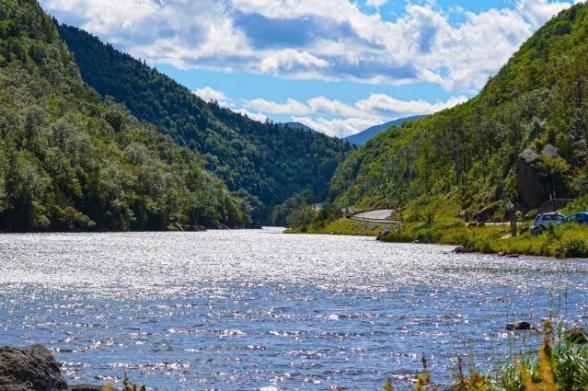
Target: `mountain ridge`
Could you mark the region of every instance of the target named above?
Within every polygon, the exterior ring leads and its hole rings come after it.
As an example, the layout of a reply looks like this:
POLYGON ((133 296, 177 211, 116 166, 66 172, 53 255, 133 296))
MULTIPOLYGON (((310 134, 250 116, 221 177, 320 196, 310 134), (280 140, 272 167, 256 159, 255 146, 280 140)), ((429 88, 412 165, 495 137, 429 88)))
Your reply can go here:
POLYGON ((331 183, 331 199, 344 206, 404 208, 415 220, 444 208, 454 215, 505 218, 510 202, 524 213, 533 210, 538 202, 545 201, 554 196, 572 198, 581 197, 588 193, 587 137, 588 133, 588 4, 578 4, 559 14, 538 30, 511 58, 507 63, 486 85, 476 97, 455 107, 380 134, 350 155, 338 168, 331 183), (533 191, 541 191, 537 201, 530 202, 525 195, 529 182, 534 184, 533 191), (526 166, 521 154, 529 147, 538 157, 526 166), (540 153, 548 144, 558 152, 551 156, 540 153))
POLYGON ((319 133, 285 127, 279 124, 257 122, 214 103, 207 103, 193 94, 190 90, 145 64, 101 41, 93 35, 72 26, 58 25, 60 32, 72 50, 79 65, 83 79, 104 96, 111 96, 128 107, 132 113, 141 119, 155 124, 161 133, 169 135, 178 143, 201 153, 207 168, 220 177, 231 190, 248 199, 255 210, 255 216, 258 221, 265 220, 272 208, 296 193, 308 188, 322 198, 326 198, 329 181, 337 166, 352 148, 348 143, 319 133))

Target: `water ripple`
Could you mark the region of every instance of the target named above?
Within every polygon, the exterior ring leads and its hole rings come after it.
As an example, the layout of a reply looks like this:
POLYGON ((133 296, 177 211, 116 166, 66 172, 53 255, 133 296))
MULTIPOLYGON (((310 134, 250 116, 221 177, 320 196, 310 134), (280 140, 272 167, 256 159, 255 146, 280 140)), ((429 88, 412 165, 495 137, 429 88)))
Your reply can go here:
POLYGON ((39 342, 49 346, 63 364, 67 378, 77 382, 119 381, 126 373, 136 381, 160 390, 205 389, 242 390, 325 390, 341 385, 348 389, 381 389, 383 380, 390 377, 399 390, 409 388, 425 353, 436 381, 448 384, 457 355, 475 355, 480 369, 493 367, 496 355, 507 356, 521 349, 536 349, 537 336, 504 332, 505 323, 521 319, 539 322, 546 316, 563 317, 581 323, 588 322, 588 263, 578 260, 559 261, 528 257, 514 259, 485 255, 456 255, 448 252, 448 247, 405 244, 381 244, 370 238, 326 236, 282 235, 278 229, 258 231, 212 231, 204 233, 159 233, 0 235, 0 344, 21 345, 39 342))

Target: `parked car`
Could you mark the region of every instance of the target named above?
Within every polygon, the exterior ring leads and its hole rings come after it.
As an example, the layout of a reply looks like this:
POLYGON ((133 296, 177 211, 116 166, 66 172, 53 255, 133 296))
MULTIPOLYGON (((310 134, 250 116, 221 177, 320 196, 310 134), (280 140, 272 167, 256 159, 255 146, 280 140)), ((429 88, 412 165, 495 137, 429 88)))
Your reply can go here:
POLYGON ((588 211, 581 211, 573 214, 568 217, 567 221, 572 222, 574 222, 584 224, 588 224, 588 211))
POLYGON ((542 213, 537 216, 531 229, 531 233, 535 234, 539 234, 552 225, 556 225, 561 224, 567 221, 567 216, 557 213, 542 213))

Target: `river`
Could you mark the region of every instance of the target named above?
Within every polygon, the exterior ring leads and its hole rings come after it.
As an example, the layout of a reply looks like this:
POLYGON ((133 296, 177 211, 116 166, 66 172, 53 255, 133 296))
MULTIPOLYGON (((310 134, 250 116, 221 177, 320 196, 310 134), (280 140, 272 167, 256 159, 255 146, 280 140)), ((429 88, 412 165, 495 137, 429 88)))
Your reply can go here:
POLYGON ((322 390, 342 386, 349 390, 380 390, 386 378, 391 378, 397 389, 408 389, 425 356, 435 382, 450 384, 457 356, 474 357, 477 368, 487 369, 502 363, 495 361, 519 350, 534 350, 539 340, 530 334, 505 332, 505 324, 519 319, 539 323, 543 317, 564 317, 573 322, 588 323, 588 262, 581 260, 561 261, 529 257, 514 259, 488 255, 456 255, 447 246, 377 243, 373 238, 332 236, 284 235, 279 229, 169 233, 43 234, 0 235, 0 345, 26 345, 39 342, 53 350, 70 382, 100 383, 111 377, 119 379, 126 373, 136 382, 161 390, 322 390))

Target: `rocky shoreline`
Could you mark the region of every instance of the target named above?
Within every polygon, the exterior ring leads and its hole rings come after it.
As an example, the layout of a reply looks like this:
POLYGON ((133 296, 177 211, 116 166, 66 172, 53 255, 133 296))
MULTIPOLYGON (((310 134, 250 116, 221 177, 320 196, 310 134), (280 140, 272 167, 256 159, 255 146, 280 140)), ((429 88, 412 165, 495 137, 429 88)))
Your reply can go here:
POLYGON ((101 391, 103 387, 98 385, 80 384, 69 385, 60 370, 60 365, 55 359, 50 351, 42 345, 37 344, 26 348, 4 347, 0 347, 0 390, 9 391, 101 391))
MULTIPOLYGON (((99 385, 83 384, 68 384, 60 370, 60 365, 55 359, 51 351, 42 345, 36 344, 26 348, 0 347, 0 390, 7 391, 118 391, 109 385, 105 387, 99 385)), ((582 350, 578 346, 586 346, 588 342, 588 333, 579 325, 575 325, 561 336, 561 344, 554 351, 567 356, 563 358, 555 358, 561 365, 566 360, 575 355, 577 360, 585 360, 586 356, 582 356, 582 350)), ((545 336, 543 348, 551 352, 552 348, 549 341, 554 329, 551 321, 546 320, 542 326, 523 321, 507 324, 505 330, 513 332, 537 332, 545 336)), ((461 372, 455 384, 440 388, 435 388, 449 391, 462 390, 494 390, 495 388, 488 388, 468 387, 469 382, 474 379, 483 379, 475 370, 471 379, 466 378, 461 372)), ((139 389, 126 378, 122 390, 135 391, 139 389)), ((580 377, 588 376, 588 373, 580 375, 581 367, 573 367, 580 377)), ((425 385, 432 385, 429 379, 425 385)), ((141 387, 140 391, 144 391, 146 387, 141 387)), ((550 360, 549 365, 554 365, 550 360)), ((420 375, 417 379, 423 379, 420 375)), ((564 387, 563 389, 573 389, 564 387)))

